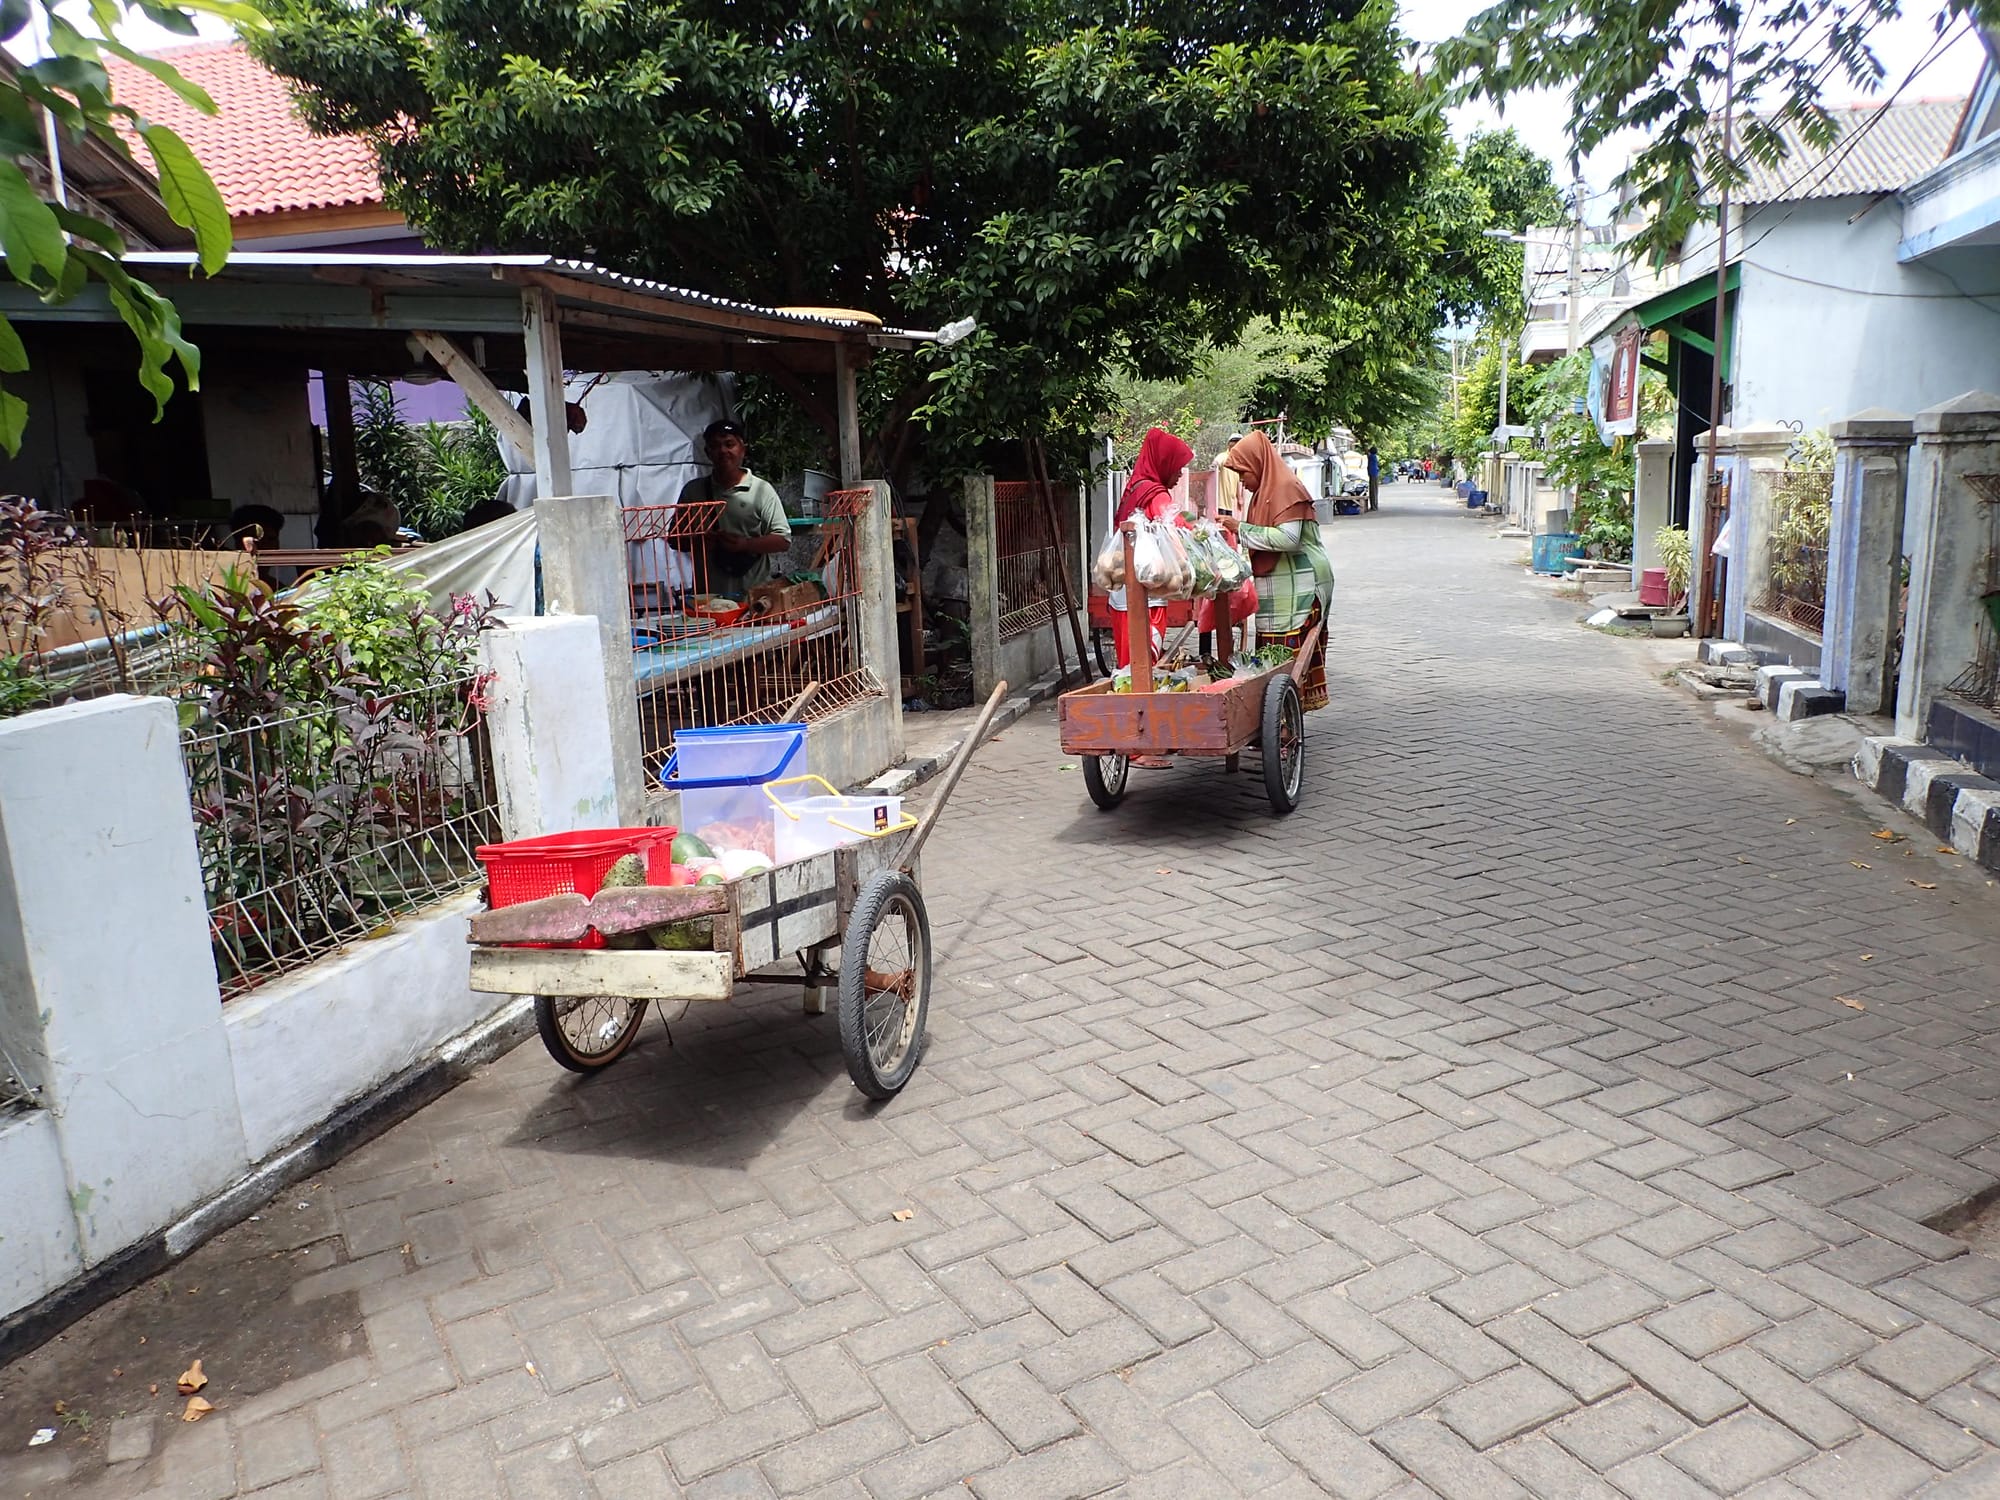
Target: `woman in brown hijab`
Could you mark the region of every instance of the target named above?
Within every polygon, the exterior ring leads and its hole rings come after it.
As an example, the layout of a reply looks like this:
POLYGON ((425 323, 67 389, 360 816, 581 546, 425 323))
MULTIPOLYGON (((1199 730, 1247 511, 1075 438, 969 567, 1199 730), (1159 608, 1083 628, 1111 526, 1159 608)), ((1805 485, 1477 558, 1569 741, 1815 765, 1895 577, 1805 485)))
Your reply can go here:
MULTIPOLYGON (((1220 464, 1239 475, 1250 498, 1246 514, 1237 527, 1238 538, 1249 552, 1259 595, 1257 630, 1259 639, 1276 639, 1296 649, 1309 625, 1323 620, 1331 601, 1334 581, 1330 561, 1321 543, 1313 498, 1262 431, 1254 430, 1233 447, 1220 464)), ((1310 711, 1327 703, 1322 651, 1301 687, 1303 708, 1310 711)))

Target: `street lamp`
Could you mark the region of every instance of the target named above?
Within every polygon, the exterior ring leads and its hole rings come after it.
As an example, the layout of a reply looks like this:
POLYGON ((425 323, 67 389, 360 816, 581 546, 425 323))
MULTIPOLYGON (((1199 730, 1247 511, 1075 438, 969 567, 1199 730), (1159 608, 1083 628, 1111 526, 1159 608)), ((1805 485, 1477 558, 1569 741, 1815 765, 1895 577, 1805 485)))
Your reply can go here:
MULTIPOLYGON (((1500 436, 1508 424, 1508 380, 1513 351, 1503 346, 1501 350, 1501 360, 1498 416, 1495 437, 1496 441, 1505 441, 1500 436)), ((1527 235, 1501 229, 1487 229, 1482 232, 1485 237, 1526 245, 1534 243, 1527 235)))

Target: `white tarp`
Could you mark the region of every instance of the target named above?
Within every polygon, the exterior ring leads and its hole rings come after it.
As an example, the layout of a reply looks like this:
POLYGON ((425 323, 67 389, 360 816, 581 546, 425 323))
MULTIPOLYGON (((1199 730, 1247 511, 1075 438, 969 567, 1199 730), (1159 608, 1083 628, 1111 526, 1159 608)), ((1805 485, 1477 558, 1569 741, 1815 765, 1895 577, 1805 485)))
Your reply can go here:
MULTIPOLYGON (((711 422, 731 416, 732 390, 727 377, 638 371, 602 377, 571 376, 566 383, 566 399, 581 404, 588 419, 585 431, 569 436, 573 491, 578 494, 613 494, 625 507, 673 505, 687 482, 708 470, 699 437, 711 422)), ((631 580, 682 586, 692 581, 688 559, 659 541, 632 544, 631 580)), ((532 460, 501 444, 510 472, 500 496, 519 510, 531 506, 537 492, 532 460)))
POLYGON ((391 558, 386 566, 425 588, 439 613, 448 612, 453 594, 469 594, 482 600, 490 592, 499 602, 502 615, 533 615, 536 611, 535 569, 538 529, 536 513, 531 508, 391 558))

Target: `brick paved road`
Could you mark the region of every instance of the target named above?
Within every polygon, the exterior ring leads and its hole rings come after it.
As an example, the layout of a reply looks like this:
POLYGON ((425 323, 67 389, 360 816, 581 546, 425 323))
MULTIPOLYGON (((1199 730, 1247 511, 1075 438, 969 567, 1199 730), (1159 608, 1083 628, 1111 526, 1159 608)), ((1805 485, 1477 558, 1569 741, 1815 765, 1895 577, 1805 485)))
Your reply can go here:
MULTIPOLYGON (((1866 804, 1774 769, 1648 675, 1637 647, 1586 633, 1510 566, 1515 550, 1426 490, 1395 488, 1381 513, 1332 528, 1341 584, 1333 708, 1315 718, 1306 805, 1274 822, 1249 781, 1197 770, 1152 774, 1117 815, 1095 814, 1041 713, 987 751, 927 862, 940 955, 931 1057, 903 1099, 871 1114, 843 1079, 830 1023, 800 1019, 788 992, 689 1019, 597 1080, 575 1085, 530 1044, 203 1253, 282 1266, 292 1309, 351 1307, 355 1337, 303 1350, 288 1380, 252 1395, 214 1358, 219 1412, 196 1428, 109 1416, 169 1409, 137 1386, 35 1460, 78 1473, 35 1494, 558 1496, 1085 1496, 1617 1497, 2000 1496, 2000 1266, 1923 1225, 2000 1176, 1996 892, 1920 843, 1883 844, 1866 804)), ((111 1336, 101 1317, 71 1334, 68 1358, 111 1336)))

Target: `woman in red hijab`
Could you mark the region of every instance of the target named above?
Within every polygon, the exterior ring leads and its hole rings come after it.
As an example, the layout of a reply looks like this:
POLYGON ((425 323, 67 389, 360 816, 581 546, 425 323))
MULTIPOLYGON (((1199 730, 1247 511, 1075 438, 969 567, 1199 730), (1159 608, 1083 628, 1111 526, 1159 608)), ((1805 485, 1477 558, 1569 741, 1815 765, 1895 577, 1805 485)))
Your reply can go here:
MULTIPOLYGON (((1146 432, 1113 518, 1114 531, 1135 514, 1151 520, 1169 519, 1178 503, 1172 492, 1193 456, 1191 446, 1173 434, 1155 426, 1146 432)), ((1111 592, 1112 628, 1118 666, 1130 666, 1130 650, 1123 588, 1111 592)), ((1166 611, 1156 605, 1150 612, 1151 627, 1157 635, 1166 629, 1166 611)))

